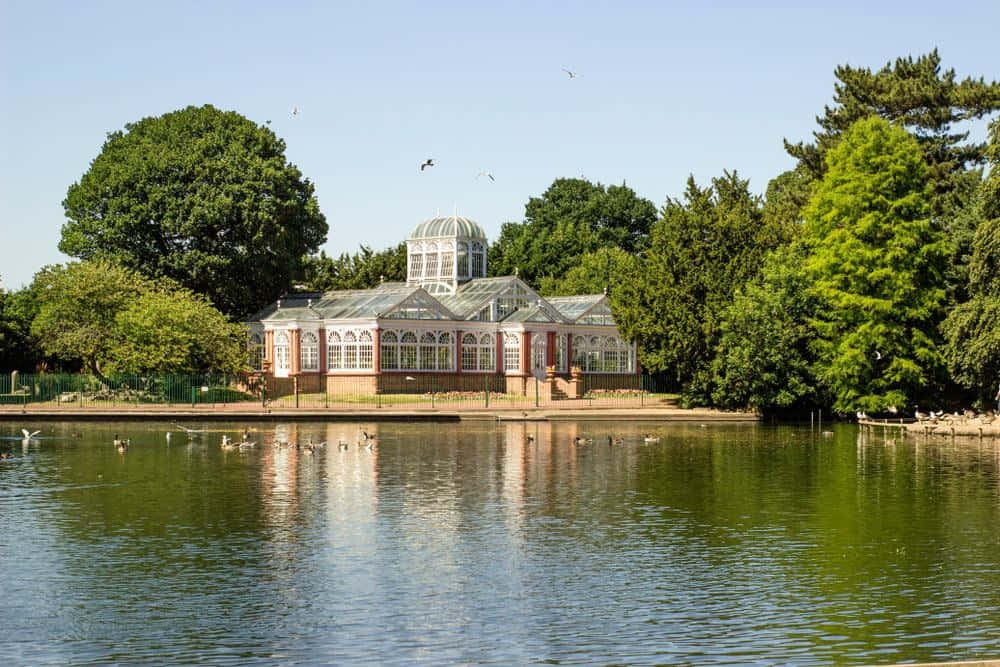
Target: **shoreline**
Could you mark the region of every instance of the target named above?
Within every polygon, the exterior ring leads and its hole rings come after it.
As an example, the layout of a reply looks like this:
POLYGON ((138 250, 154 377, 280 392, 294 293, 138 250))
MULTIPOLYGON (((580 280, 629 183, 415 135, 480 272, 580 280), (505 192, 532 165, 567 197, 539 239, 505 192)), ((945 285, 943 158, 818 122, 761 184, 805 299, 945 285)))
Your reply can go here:
POLYGON ((653 408, 648 407, 604 406, 554 408, 548 407, 441 409, 425 408, 406 410, 386 408, 343 409, 337 408, 315 409, 307 408, 267 409, 230 406, 200 407, 154 406, 106 408, 33 408, 18 406, 0 406, 0 422, 25 421, 237 421, 383 421, 388 422, 411 421, 434 422, 483 421, 569 421, 578 420, 601 421, 651 421, 737 423, 760 423, 762 418, 754 413, 725 412, 711 409, 653 408))

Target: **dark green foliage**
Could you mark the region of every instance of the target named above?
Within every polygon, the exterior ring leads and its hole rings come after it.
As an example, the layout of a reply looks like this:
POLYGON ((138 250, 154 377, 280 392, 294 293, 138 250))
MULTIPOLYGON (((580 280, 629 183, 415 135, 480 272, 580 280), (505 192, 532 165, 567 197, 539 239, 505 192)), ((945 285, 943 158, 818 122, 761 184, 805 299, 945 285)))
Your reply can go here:
POLYGON ((1000 84, 969 77, 959 81, 953 69, 942 71, 937 49, 930 53, 914 58, 900 58, 877 71, 845 65, 835 68, 836 82, 833 107, 825 107, 824 114, 816 119, 821 129, 814 133, 815 144, 785 142, 787 151, 818 180, 826 171, 825 154, 838 143, 841 135, 858 120, 875 115, 903 126, 917 138, 928 166, 926 177, 932 184, 931 196, 933 213, 956 208, 948 199, 957 186, 955 180, 968 166, 982 163, 985 159, 983 143, 967 143, 968 133, 956 131, 953 126, 957 122, 982 118, 1000 109, 1000 84))
POLYGON ((580 257, 576 266, 572 267, 561 280, 545 276, 541 282, 540 293, 547 296, 611 293, 614 287, 622 282, 626 276, 633 274, 639 261, 636 256, 616 247, 606 247, 580 257))
POLYGON ((968 301, 953 308, 941 327, 946 339, 945 352, 953 377, 963 385, 974 390, 983 403, 992 396, 1000 377, 1000 119, 991 125, 991 141, 989 149, 991 168, 989 178, 983 183, 977 203, 977 216, 980 220, 971 244, 972 254, 969 265, 967 289, 968 301))
POLYGON ((307 291, 325 292, 334 290, 363 289, 376 287, 382 282, 406 281, 406 245, 404 241, 396 246, 375 253, 370 247, 362 245, 359 252, 352 255, 344 253, 337 258, 330 258, 323 251, 319 255, 305 258, 303 279, 297 287, 307 291))
POLYGON ((876 117, 858 121, 826 155, 827 171, 805 213, 810 254, 806 264, 812 292, 821 305, 813 322, 817 329, 817 374, 833 395, 835 409, 840 412, 875 411, 909 404, 937 382, 943 361, 936 342, 936 324, 942 314, 945 296, 945 267, 948 247, 943 234, 931 224, 926 183, 927 170, 918 143, 904 130, 876 117))
POLYGON ((14 370, 27 371, 34 370, 45 361, 40 354, 30 335, 30 326, 37 310, 33 292, 26 288, 10 293, 0 289, 0 372, 9 372, 14 370))
POLYGON ((559 280, 578 263, 583 255, 605 247, 616 247, 633 254, 647 246, 650 227, 656 218, 656 210, 652 202, 638 197, 633 190, 624 185, 607 187, 581 179, 557 179, 542 196, 531 198, 525 207, 524 223, 507 223, 502 226, 500 236, 490 248, 489 265, 491 275, 511 275, 515 273, 534 287, 539 287, 543 278, 559 280))
POLYGON ((37 300, 37 312, 31 324, 31 333, 43 352, 63 361, 79 361, 88 370, 101 377, 110 372, 186 373, 207 371, 234 372, 246 369, 246 330, 240 325, 231 324, 202 297, 165 280, 155 283, 126 268, 105 259, 44 268, 36 274, 32 289, 37 300))
POLYGON ((749 184, 735 173, 727 172, 703 190, 690 178, 683 200, 667 200, 661 219, 653 226, 651 246, 642 262, 612 292, 612 305, 621 330, 627 339, 639 342, 643 367, 654 372, 664 372, 684 386, 690 400, 708 402, 710 389, 710 366, 718 339, 720 318, 735 292, 756 275, 767 252, 786 242, 783 226, 771 227, 763 224, 761 200, 749 191, 749 184))
POLYGON ((143 119, 109 135, 101 151, 79 182, 71 185, 63 203, 68 222, 63 226, 60 250, 81 259, 108 259, 153 278, 167 277, 196 292, 206 295, 220 310, 232 317, 247 315, 288 290, 299 271, 303 255, 315 252, 326 237, 327 225, 313 193, 313 186, 284 156, 285 144, 268 129, 257 125, 235 112, 224 112, 207 105, 143 119))
POLYGON ((811 367, 811 356, 808 348, 814 333, 808 323, 816 309, 815 299, 809 295, 809 282, 803 269, 807 251, 802 244, 792 244, 778 249, 768 256, 760 276, 739 293, 721 315, 719 344, 712 365, 712 401, 717 406, 730 409, 747 407, 764 411, 816 404, 818 400, 818 384, 811 367))

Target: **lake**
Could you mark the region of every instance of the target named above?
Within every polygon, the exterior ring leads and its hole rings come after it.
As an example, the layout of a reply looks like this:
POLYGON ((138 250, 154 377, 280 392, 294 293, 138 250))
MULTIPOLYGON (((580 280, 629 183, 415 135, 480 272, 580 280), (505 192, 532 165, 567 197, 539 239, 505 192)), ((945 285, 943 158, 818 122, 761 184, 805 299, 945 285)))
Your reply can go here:
POLYGON ((0 423, 0 448, 15 457, 0 463, 0 663, 263 663, 414 664, 886 663, 1000 657, 1000 443, 896 440, 837 424, 830 434, 795 426, 580 422, 464 422, 458 423, 188 424, 208 432, 188 435, 165 423, 0 423), (221 435, 239 436, 246 427, 256 447, 223 452, 221 435), (312 454, 293 445, 311 440, 329 443, 312 454), (20 441, 21 426, 42 430, 40 439, 20 441), (124 455, 111 445, 116 433, 132 442, 124 455), (377 439, 370 451, 363 443, 362 428, 377 439))

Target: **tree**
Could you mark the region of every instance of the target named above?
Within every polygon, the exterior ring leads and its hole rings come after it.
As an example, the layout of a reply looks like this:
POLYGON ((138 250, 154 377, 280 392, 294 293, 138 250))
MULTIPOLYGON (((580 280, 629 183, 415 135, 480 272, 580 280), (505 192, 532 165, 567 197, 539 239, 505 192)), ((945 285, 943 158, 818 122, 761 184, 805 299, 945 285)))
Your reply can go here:
POLYGON ((583 179, 557 179, 541 196, 531 198, 525 207, 525 218, 523 223, 507 223, 502 226, 500 236, 490 249, 490 271, 495 275, 516 274, 537 288, 544 277, 559 279, 579 262, 580 257, 603 247, 617 247, 634 254, 648 245, 649 230, 656 217, 656 208, 650 201, 640 198, 626 185, 606 187, 583 179))
POLYGON ((153 278, 167 277, 209 298, 216 307, 231 317, 248 314, 287 291, 300 271, 303 254, 315 252, 326 237, 327 225, 315 199, 313 186, 284 156, 285 144, 268 129, 257 125, 235 112, 224 112, 206 104, 143 119, 109 135, 101 150, 79 182, 71 185, 63 204, 68 221, 64 224, 59 249, 75 258, 111 260, 153 278))
POLYGON ((969 166, 983 163, 985 159, 985 143, 967 143, 969 133, 956 131, 953 126, 959 122, 983 118, 1000 109, 1000 83, 970 78, 958 79, 953 69, 941 71, 939 54, 936 49, 917 58, 900 58, 877 71, 845 65, 836 67, 834 106, 825 107, 824 114, 816 118, 821 130, 814 133, 815 144, 785 142, 786 149, 817 180, 823 177, 827 167, 825 156, 855 122, 875 114, 910 131, 919 143, 928 168, 926 176, 933 185, 929 194, 932 212, 936 217, 960 207, 963 201, 953 201, 953 195, 962 195, 958 181, 969 166))
POLYGON ((45 267, 36 274, 32 288, 37 298, 38 311, 31 325, 31 333, 44 353, 65 361, 79 360, 85 368, 101 378, 111 372, 167 372, 234 371, 244 368, 247 353, 245 332, 240 325, 232 325, 204 299, 165 280, 156 283, 110 261, 97 260, 45 267))
POLYGON ((626 338, 638 342, 644 366, 651 371, 667 373, 683 386, 689 399, 696 402, 709 402, 710 366, 718 339, 721 313, 737 290, 758 273, 766 252, 786 242, 781 227, 770 227, 763 224, 760 198, 749 191, 749 183, 734 172, 725 172, 722 177, 713 179, 710 186, 701 189, 690 177, 683 199, 667 201, 660 220, 653 226, 651 246, 644 259, 613 291, 612 308, 620 328, 626 338))
POLYGON ((830 389, 838 412, 883 410, 891 406, 906 406, 937 381, 943 361, 936 342, 936 325, 942 313, 945 296, 945 269, 948 247, 943 234, 931 224, 926 181, 927 170, 919 143, 904 130, 876 116, 856 122, 826 155, 827 171, 805 213, 807 240, 811 251, 805 266, 812 283, 811 291, 820 303, 814 322, 818 333, 816 342, 817 374, 830 389))
POLYGON ((333 290, 364 289, 376 287, 383 281, 406 281, 406 245, 404 241, 396 246, 375 253, 370 247, 362 245, 359 252, 352 255, 345 253, 336 258, 330 258, 323 251, 317 256, 307 257, 304 262, 304 276, 300 286, 308 291, 324 292, 333 290))
POLYGON ((116 371, 126 373, 185 373, 205 371, 236 373, 247 368, 247 332, 243 326, 231 323, 203 297, 183 289, 165 291, 154 289, 146 292, 115 316, 112 337, 115 343, 110 353, 116 371))
POLYGON ((777 249, 768 256, 760 276, 739 292, 721 316, 719 344, 712 362, 712 400, 715 405, 728 409, 748 407, 759 410, 784 409, 815 403, 819 400, 818 383, 813 373, 809 346, 814 333, 808 322, 816 311, 815 300, 809 295, 809 282, 802 267, 806 254, 803 244, 791 244, 777 249))
POLYGON ((991 170, 988 180, 983 184, 977 204, 977 213, 980 220, 971 245, 972 253, 968 274, 968 301, 955 306, 940 327, 947 341, 944 350, 952 376, 963 385, 974 390, 984 404, 992 395, 1000 378, 1000 119, 991 124, 991 142, 988 153, 991 159, 991 170))
POLYGON ((8 372, 16 370, 29 371, 54 365, 56 360, 44 357, 31 336, 31 325, 38 309, 34 291, 29 287, 8 293, 0 291, 0 372, 8 372))
POLYGON ((623 280, 625 276, 633 273, 639 260, 636 256, 616 247, 605 247, 580 257, 577 265, 571 268, 562 279, 551 277, 544 277, 541 282, 540 294, 549 296, 564 295, 597 294, 610 291, 623 280))

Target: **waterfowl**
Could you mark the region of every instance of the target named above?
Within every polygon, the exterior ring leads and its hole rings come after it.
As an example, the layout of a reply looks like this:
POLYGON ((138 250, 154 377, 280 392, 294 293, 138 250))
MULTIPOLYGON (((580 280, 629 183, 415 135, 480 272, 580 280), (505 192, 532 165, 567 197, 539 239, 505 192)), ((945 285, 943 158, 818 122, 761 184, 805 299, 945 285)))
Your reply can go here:
POLYGON ((26 429, 22 428, 22 432, 24 439, 29 439, 33 438, 38 435, 42 431, 38 430, 30 432, 26 429))
POLYGON ((124 440, 119 440, 116 444, 116 448, 119 453, 125 453, 128 447, 128 439, 124 440))
POLYGON ((533 443, 535 440, 535 438, 533 434, 528 434, 527 437, 527 442, 529 443, 533 443))
POLYGON ((660 438, 647 433, 642 440, 647 443, 654 443, 659 442, 660 438))
POLYGON ((127 447, 127 441, 119 438, 118 433, 114 433, 113 444, 115 447, 119 447, 123 445, 127 447))
POLYGON ((338 444, 338 448, 343 451, 347 450, 349 448, 349 444, 347 441, 343 440, 339 440, 338 444))
POLYGON ((585 438, 578 436, 573 439, 574 444, 578 445, 589 444, 593 442, 593 438, 585 438))
POLYGON ((6 460, 11 459, 13 458, 13 454, 8 452, 0 452, 0 460, 6 460))

